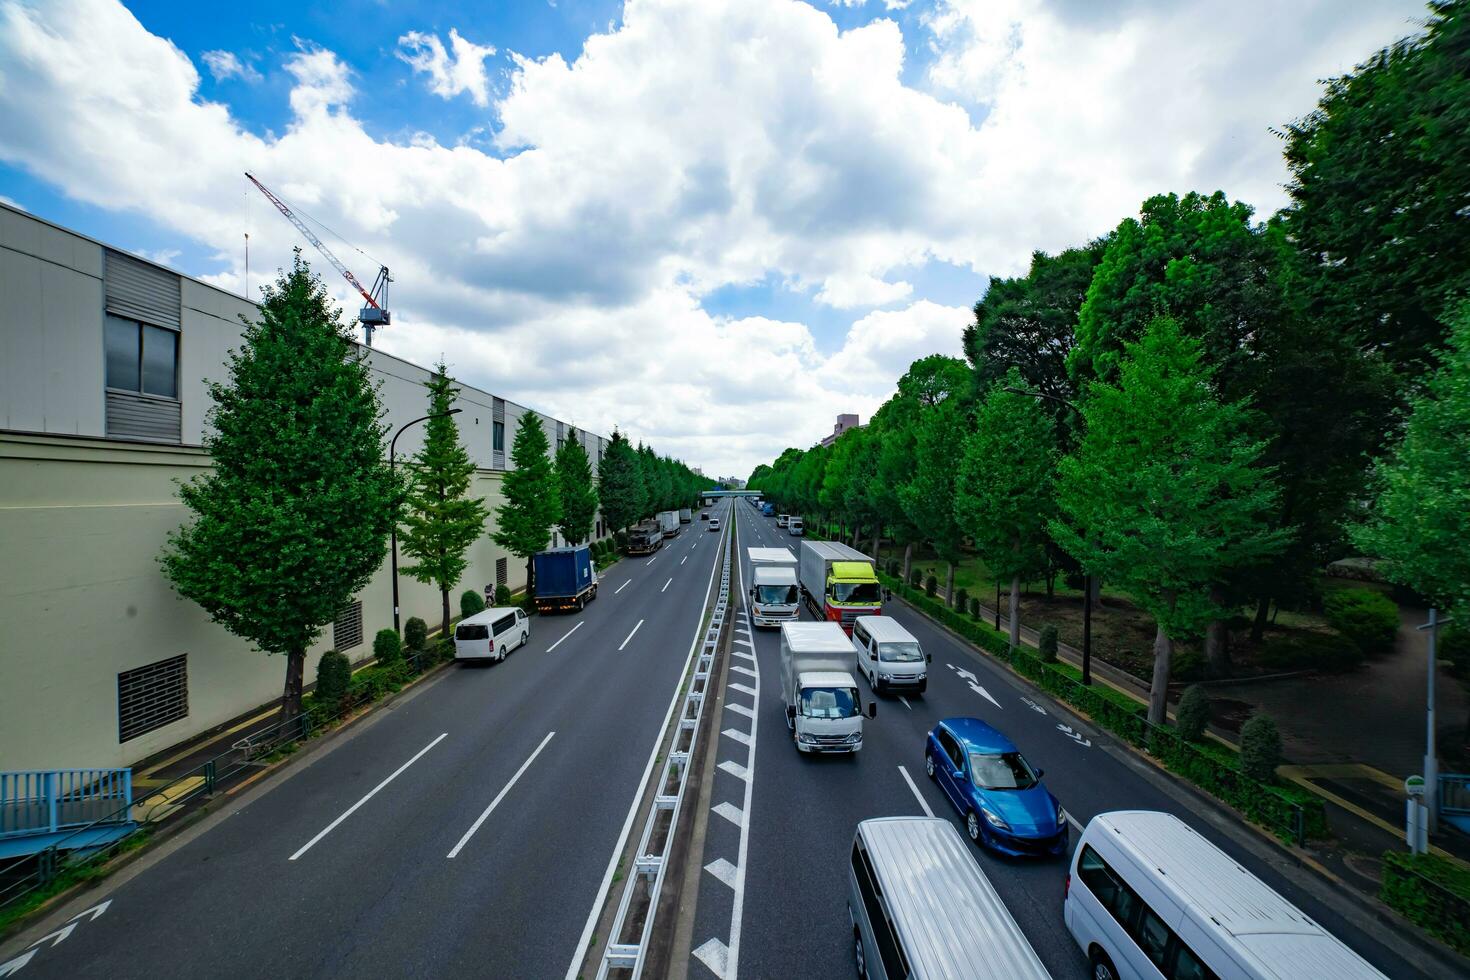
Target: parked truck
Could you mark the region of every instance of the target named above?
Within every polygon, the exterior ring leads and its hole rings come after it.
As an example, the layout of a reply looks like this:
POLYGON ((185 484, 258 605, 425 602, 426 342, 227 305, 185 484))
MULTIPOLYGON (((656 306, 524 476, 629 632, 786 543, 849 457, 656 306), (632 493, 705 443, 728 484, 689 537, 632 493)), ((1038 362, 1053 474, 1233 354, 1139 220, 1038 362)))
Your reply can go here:
POLYGON ((797 748, 802 752, 856 752, 862 750, 863 717, 876 717, 876 701, 869 701, 865 713, 853 671, 855 659, 851 643, 835 622, 814 623, 788 622, 781 625, 781 686, 786 718, 797 748))
POLYGON ((535 604, 538 612, 580 610, 596 596, 598 578, 589 545, 579 545, 552 549, 534 554, 535 604))
POLYGON ((692 508, 681 508, 678 512, 678 519, 681 524, 687 524, 692 523, 693 518, 692 513, 692 508))
POLYGON ((747 548, 752 580, 749 594, 753 625, 778 627, 799 618, 799 586, 797 578, 797 558, 788 548, 759 547, 747 548))
POLYGON ((628 534, 626 552, 630 556, 651 554, 659 550, 663 545, 664 536, 661 528, 657 522, 645 521, 635 526, 628 534))
POLYGON ((858 551, 839 542, 823 541, 803 541, 800 546, 799 581, 802 596, 814 614, 820 619, 838 623, 846 634, 851 634, 854 620, 860 616, 882 614, 882 595, 872 559, 858 551))
POLYGON ((658 512, 657 519, 664 538, 677 536, 680 528, 679 513, 675 510, 658 512))

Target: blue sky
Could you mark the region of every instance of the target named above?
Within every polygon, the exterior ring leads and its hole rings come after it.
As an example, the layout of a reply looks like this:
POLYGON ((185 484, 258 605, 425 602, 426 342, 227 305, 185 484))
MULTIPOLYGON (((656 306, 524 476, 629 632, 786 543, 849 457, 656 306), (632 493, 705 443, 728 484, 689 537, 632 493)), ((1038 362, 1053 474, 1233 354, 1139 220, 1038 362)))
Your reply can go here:
MULTIPOLYGON (((989 277, 1023 272, 1034 249, 1055 251, 1103 234, 1155 192, 1222 189, 1266 215, 1284 202, 1280 143, 1270 130, 1311 110, 1323 78, 1342 72, 1412 29, 1423 12, 1418 0, 1201 0, 1184 6, 1164 0, 924 0, 891 9, 888 0, 567 0, 466 5, 426 2, 196 4, 107 0, 0 0, 0 195, 46 218, 243 294, 288 260, 300 237, 242 178, 250 169, 290 203, 394 268, 394 323, 379 345, 423 364, 444 356, 461 380, 605 432, 615 426, 708 470, 735 474, 825 434, 839 411, 871 415, 915 357, 959 353, 959 336, 989 277), (252 241, 249 282, 242 257, 245 231, 252 241)), ((375 268, 345 244, 330 242, 366 281, 375 268)), ((346 284, 329 275, 328 285, 349 310, 355 305, 346 284)))

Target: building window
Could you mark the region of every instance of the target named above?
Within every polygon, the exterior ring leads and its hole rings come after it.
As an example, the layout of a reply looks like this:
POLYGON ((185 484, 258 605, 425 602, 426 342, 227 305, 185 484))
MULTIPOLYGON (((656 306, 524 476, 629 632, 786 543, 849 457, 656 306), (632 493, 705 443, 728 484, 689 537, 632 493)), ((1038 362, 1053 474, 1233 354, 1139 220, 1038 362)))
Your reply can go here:
POLYGON ((170 398, 178 398, 177 360, 178 350, 178 334, 174 331, 110 315, 106 316, 106 386, 113 389, 170 398))
POLYGON ((500 558, 496 560, 496 566, 495 579, 497 587, 508 585, 508 558, 500 558))
POLYGON ((361 644, 363 637, 362 601, 355 601, 342 610, 334 622, 333 635, 334 648, 340 652, 361 644))
POLYGON ((188 716, 187 653, 118 674, 118 698, 119 742, 123 743, 188 716))
POLYGON ((504 452, 504 439, 505 429, 504 422, 495 420, 492 424, 492 450, 496 452, 504 452))

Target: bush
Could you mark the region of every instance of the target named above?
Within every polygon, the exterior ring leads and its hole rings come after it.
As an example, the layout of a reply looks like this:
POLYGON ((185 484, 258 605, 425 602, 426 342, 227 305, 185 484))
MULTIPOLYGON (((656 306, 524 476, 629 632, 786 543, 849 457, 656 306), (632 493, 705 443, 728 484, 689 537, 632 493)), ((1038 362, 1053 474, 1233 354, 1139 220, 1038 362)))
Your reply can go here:
POLYGON ((1052 624, 1045 624, 1039 632, 1037 648, 1040 659, 1046 663, 1055 663, 1058 659, 1058 634, 1056 626, 1052 624))
POLYGON ((1291 634, 1273 637, 1263 644, 1256 661, 1262 666, 1277 670, 1313 669, 1327 671, 1338 671, 1351 669, 1362 662, 1363 656, 1359 648, 1345 638, 1310 632, 1299 632, 1291 634))
POLYGON ((968 608, 969 604, 968 590, 962 587, 957 589, 954 598, 953 607, 962 612, 968 608))
POLYGON ((891 558, 886 561, 885 567, 888 575, 896 578, 899 576, 900 568, 900 562, 895 558, 891 558))
POLYGON ((462 618, 467 618, 484 611, 486 607, 483 596, 477 590, 467 590, 460 596, 460 609, 462 618))
POLYGON ((507 585, 503 584, 497 584, 495 592, 495 602, 497 606, 506 606, 511 605, 512 597, 511 591, 507 585))
POLYGON ((1273 783, 1276 779, 1276 769, 1281 761, 1281 737, 1276 725, 1270 717, 1262 714, 1255 714, 1241 728, 1240 769, 1250 777, 1264 783, 1273 783))
POLYGON ((916 589, 920 587, 922 580, 922 572, 916 567, 911 567, 909 575, 909 586, 916 589))
POLYGON ((981 605, 978 597, 970 597, 968 604, 968 612, 972 618, 978 620, 981 616, 981 605))
POLYGON ((926 595, 931 598, 935 597, 937 591, 938 581, 936 576, 932 574, 927 577, 924 583, 924 590, 926 595))
POLYGON ((1398 609, 1391 599, 1379 592, 1368 589, 1343 589, 1331 593, 1324 598, 1324 611, 1328 624, 1356 646, 1363 656, 1392 651, 1400 622, 1398 609))
POLYGON ((418 617, 410 617, 405 624, 404 635, 408 648, 415 651, 422 651, 427 640, 428 632, 426 622, 418 617))
POLYGON ((1383 870, 1380 897, 1385 903, 1459 952, 1470 956, 1470 872, 1451 860, 1433 854, 1419 855, 1391 851, 1383 854, 1383 870))
POLYGON ((626 550, 628 538, 627 532, 619 530, 614 533, 613 538, 614 543, 617 550, 622 551, 626 550))
POLYGON ((346 655, 334 650, 329 650, 318 661, 314 697, 316 702, 334 706, 339 703, 348 688, 352 676, 350 663, 346 655))
POLYGON ((373 644, 373 649, 375 657, 380 664, 387 665, 400 661, 402 657, 402 646, 398 635, 391 627, 377 631, 373 644))
POLYGON ((1188 741, 1197 742, 1203 738, 1211 713, 1209 696, 1203 686, 1196 684, 1186 688, 1176 711, 1176 725, 1179 735, 1188 741))

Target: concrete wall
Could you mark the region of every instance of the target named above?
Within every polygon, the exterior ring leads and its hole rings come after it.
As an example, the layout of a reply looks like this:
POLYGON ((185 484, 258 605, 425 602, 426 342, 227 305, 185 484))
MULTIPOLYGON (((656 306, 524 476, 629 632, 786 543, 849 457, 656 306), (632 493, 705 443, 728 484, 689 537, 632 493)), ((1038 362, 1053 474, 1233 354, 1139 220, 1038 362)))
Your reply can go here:
MULTIPOLYGON (((103 246, 0 204, 0 572, 0 770, 130 765, 280 696, 286 661, 252 650, 174 592, 155 561, 169 532, 187 519, 176 484, 208 469, 209 458, 199 446, 205 432, 206 380, 225 380, 225 354, 240 343, 240 315, 253 315, 253 303, 195 280, 181 276, 182 326, 178 352, 183 444, 172 446, 105 439, 103 368, 103 246), (118 673, 188 653, 188 717, 119 744, 118 673)), ((456 418, 462 440, 479 467, 474 489, 493 510, 484 536, 470 548, 468 568, 451 601, 457 615, 459 591, 495 583, 497 559, 506 559, 509 587, 524 587, 525 565, 490 541, 503 472, 492 468, 492 395, 463 385, 456 418)), ((426 369, 379 351, 368 353, 392 430, 426 412, 426 369)), ((370 656, 373 633, 392 624, 391 586, 387 558, 363 593, 363 641, 346 652, 355 660, 370 656)), ((436 588, 400 576, 401 615, 438 623, 441 603, 436 588)), ((400 461, 418 451, 424 430, 421 424, 405 432, 396 445, 400 461)), ((506 401, 506 466, 520 414, 530 410, 506 401)), ((308 658, 308 681, 314 677, 316 659, 334 643, 330 624, 308 658)), ((584 443, 594 461, 607 440, 589 435, 584 443)), ((554 449, 557 422, 541 416, 554 449)))

